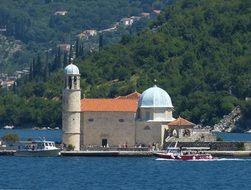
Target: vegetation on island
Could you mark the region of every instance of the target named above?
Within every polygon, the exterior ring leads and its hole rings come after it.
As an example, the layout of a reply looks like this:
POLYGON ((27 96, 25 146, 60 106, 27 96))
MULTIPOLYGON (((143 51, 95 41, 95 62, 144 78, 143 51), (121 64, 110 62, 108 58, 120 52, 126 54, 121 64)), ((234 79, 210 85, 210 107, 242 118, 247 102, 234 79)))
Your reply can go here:
POLYGON ((5 142, 10 143, 8 144, 12 145, 20 140, 20 137, 16 134, 8 134, 4 135, 1 139, 5 142))
MULTIPOLYGON (((135 90, 141 92, 155 84, 154 79, 158 80, 156 84, 168 92, 172 99, 175 109, 174 116, 182 116, 197 124, 212 125, 229 112, 236 106, 241 105, 242 117, 238 130, 248 129, 250 125, 251 104, 247 97, 251 97, 251 13, 251 2, 240 0, 215 0, 211 1, 205 0, 180 0, 168 6, 154 22, 146 29, 136 34, 128 34, 123 36, 120 43, 114 45, 101 48, 99 52, 88 53, 76 60, 81 73, 81 79, 82 95, 86 97, 113 97, 130 93, 135 90)), ((61 126, 61 97, 63 85, 63 68, 58 68, 53 71, 47 80, 35 78, 19 81, 19 85, 11 92, 2 91, 0 101, 0 123, 10 123, 16 125, 32 123, 39 126, 61 126)))

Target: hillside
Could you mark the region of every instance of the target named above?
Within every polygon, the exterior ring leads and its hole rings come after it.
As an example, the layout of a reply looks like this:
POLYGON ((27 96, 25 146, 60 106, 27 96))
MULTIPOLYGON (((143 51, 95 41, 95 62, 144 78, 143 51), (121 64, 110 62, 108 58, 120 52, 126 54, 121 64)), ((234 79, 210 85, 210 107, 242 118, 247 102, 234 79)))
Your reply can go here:
MULTIPOLYGON (((176 117, 180 115, 196 123, 204 125, 212 125, 216 123, 225 115, 231 112, 237 104, 241 106, 242 116, 239 128, 247 129, 250 121, 251 109, 250 101, 245 101, 246 97, 251 97, 251 21, 251 3, 241 0, 216 0, 212 1, 204 0, 180 0, 165 9, 158 18, 149 28, 135 35, 125 35, 119 44, 103 48, 101 51, 86 55, 84 59, 78 59, 77 64, 80 68, 82 80, 82 93, 89 97, 114 97, 118 95, 124 95, 135 90, 141 92, 154 84, 155 78, 157 85, 166 90, 170 95, 174 104, 176 117)), ((60 125, 60 100, 62 85, 62 68, 61 71, 53 74, 47 83, 38 83, 32 82, 21 85, 15 91, 19 96, 19 102, 12 101, 11 109, 18 110, 27 117, 27 121, 43 125, 49 124, 60 125), (45 109, 47 114, 51 113, 49 118, 44 117, 45 109), (29 114, 34 118, 29 120, 29 114), (24 107, 15 106, 15 103, 24 107)), ((0 110, 0 118, 2 123, 6 123, 6 107, 10 108, 7 100, 1 100, 6 102, 5 107, 0 110)), ((15 121, 21 121, 20 117, 17 113, 15 121)), ((16 94, 11 97, 15 100, 16 94)), ((9 121, 12 115, 8 114, 9 121)))
MULTIPOLYGON (((120 21, 124 17, 140 15, 143 12, 148 12, 153 10, 154 8, 159 9, 165 5, 166 1, 147 0, 149 1, 137 0, 133 1, 127 0, 111 0, 107 1, 99 0, 90 0, 86 1, 78 0, 35 0, 31 1, 25 0, 0 0, 0 33, 10 38, 24 42, 23 50, 14 55, 14 58, 7 62, 9 65, 3 68, 7 71, 13 70, 18 65, 28 66, 32 59, 38 53, 42 54, 45 50, 54 49, 59 44, 67 43, 72 44, 76 39, 76 35, 85 30, 93 29, 94 30, 102 30, 112 27, 115 23, 120 21)), ((114 41, 113 37, 108 37, 107 41, 114 41)))
POLYGON ((0 67, 0 73, 2 73, 5 66, 5 64, 6 64, 12 60, 10 60, 13 56, 13 55, 22 50, 22 48, 23 44, 20 41, 12 39, 8 39, 7 37, 0 34, 0 58, 1 62, 0 67))
POLYGON ((141 33, 137 36, 125 36, 120 44, 116 45, 90 57, 79 63, 82 76, 86 78, 82 83, 86 95, 92 97, 114 97, 114 96, 128 93, 134 90, 141 92, 153 84, 155 79, 157 79, 157 84, 166 90, 172 96, 175 107, 176 114, 190 119, 196 123, 201 123, 205 125, 211 125, 217 122, 222 116, 227 114, 237 105, 242 103, 246 106, 245 98, 251 96, 251 46, 250 42, 251 32, 250 14, 251 4, 246 1, 236 0, 227 1, 220 0, 210 1, 202 0, 198 1, 192 0, 187 1, 180 1, 174 5, 168 7, 165 11, 149 29, 141 33))

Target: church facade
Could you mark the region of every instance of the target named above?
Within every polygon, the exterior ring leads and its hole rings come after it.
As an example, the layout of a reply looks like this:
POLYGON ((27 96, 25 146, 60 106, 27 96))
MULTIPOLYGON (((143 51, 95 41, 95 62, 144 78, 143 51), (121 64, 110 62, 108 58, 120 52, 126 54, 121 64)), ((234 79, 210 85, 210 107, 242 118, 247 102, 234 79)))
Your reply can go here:
MULTIPOLYGON (((182 135, 184 132, 184 127, 180 127, 181 132, 179 133, 179 126, 174 130, 175 125, 177 122, 172 114, 173 110, 173 107, 171 99, 167 92, 156 86, 156 85, 146 90, 141 94, 135 92, 126 96, 122 96, 111 99, 95 99, 87 98, 81 99, 80 78, 79 70, 77 66, 73 64, 69 64, 64 71, 64 80, 65 86, 63 92, 63 109, 62 114, 63 136, 63 142, 66 146, 71 145, 75 147, 75 150, 80 150, 90 146, 100 146, 121 147, 119 146, 133 147, 140 144, 146 146, 153 143, 161 145, 165 142, 168 137, 173 136, 169 129, 178 133, 182 135), (172 122, 173 124, 171 128, 169 126, 172 122)), ((192 124, 185 127, 186 131, 186 134, 192 134, 191 130, 195 126, 192 124)))

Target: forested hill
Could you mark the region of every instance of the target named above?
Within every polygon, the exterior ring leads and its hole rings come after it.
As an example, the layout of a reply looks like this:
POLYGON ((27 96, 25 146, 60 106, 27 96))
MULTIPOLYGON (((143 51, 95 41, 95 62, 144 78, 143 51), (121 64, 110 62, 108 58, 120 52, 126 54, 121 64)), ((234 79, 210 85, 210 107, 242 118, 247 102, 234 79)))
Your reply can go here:
MULTIPOLYGON (((107 47, 76 62, 80 69, 82 80, 82 92, 87 97, 113 97, 127 94, 136 90, 140 92, 152 86, 155 78, 158 86, 166 90, 171 96, 175 110, 175 117, 180 115, 196 123, 200 123, 204 125, 212 125, 238 105, 241 105, 243 114, 241 125, 242 129, 248 128, 251 114, 251 101, 245 101, 246 96, 251 98, 251 2, 243 0, 215 0, 211 1, 205 0, 179 0, 162 12, 159 18, 146 30, 136 35, 130 35, 124 36, 119 44, 107 47)), ((1 105, 9 101, 13 104, 0 110, 0 119, 6 123, 3 118, 16 117, 14 122, 32 122, 41 125, 60 125, 61 119, 61 102, 57 97, 61 96, 63 72, 53 74, 47 83, 28 83, 14 91, 20 96, 8 96, 8 100, 2 100, 1 105), (23 115, 25 119, 21 119, 18 115, 23 115), (12 112, 7 113, 7 109, 12 112)))
MULTIPOLYGON (((112 97, 129 93, 135 90, 141 92, 154 84, 154 79, 158 80, 156 84, 166 90, 172 98, 175 109, 176 116, 180 115, 191 120, 196 123, 200 123, 212 125, 220 118, 231 111, 238 104, 248 104, 244 99, 251 96, 251 2, 242 0, 215 0, 211 1, 205 0, 182 0, 167 8, 148 30, 141 33, 137 36, 124 36, 121 43, 110 48, 104 50, 80 62, 79 65, 82 77, 86 79, 82 82, 83 89, 88 97, 112 97)), ((245 108, 245 114, 248 119, 247 112, 251 115, 249 101, 249 109, 245 108)))
MULTIPOLYGON (((167 0, 162 0, 158 1, 154 0, 107 0, 90 0, 86 1, 82 0, 0 0, 0 35, 2 34, 12 39, 20 40, 23 44, 22 51, 18 51, 10 60, 5 60, 3 69, 16 67, 23 68, 28 65, 36 54, 55 47, 60 43, 66 43, 70 44, 75 41, 76 35, 83 31, 88 29, 101 30, 112 27, 115 23, 120 21, 124 17, 133 16, 137 16, 144 12, 151 12, 155 9, 160 9, 166 4, 167 0)), ((3 67, 2 59, 0 59, 0 67, 3 67)))

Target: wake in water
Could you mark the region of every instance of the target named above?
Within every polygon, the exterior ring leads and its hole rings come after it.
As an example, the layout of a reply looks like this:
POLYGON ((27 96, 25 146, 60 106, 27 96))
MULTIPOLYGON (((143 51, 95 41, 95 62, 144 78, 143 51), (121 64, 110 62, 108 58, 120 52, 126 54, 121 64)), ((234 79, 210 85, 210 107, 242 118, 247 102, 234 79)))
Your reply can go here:
MULTIPOLYGON (((205 160, 201 159, 202 160, 187 160, 190 161, 195 162, 208 161, 212 162, 213 161, 251 161, 251 158, 215 158, 217 159, 207 160, 209 159, 205 160)), ((181 160, 174 160, 161 158, 157 158, 156 160, 163 161, 183 161, 181 160)))
POLYGON ((217 161, 251 161, 251 158, 219 158, 217 159, 215 160, 217 161))

